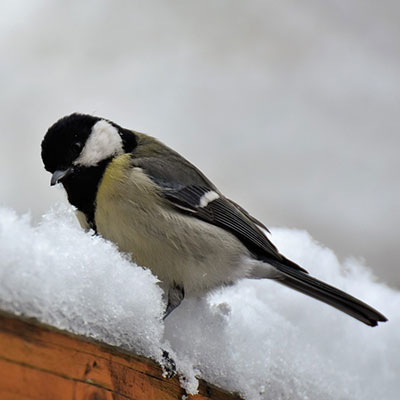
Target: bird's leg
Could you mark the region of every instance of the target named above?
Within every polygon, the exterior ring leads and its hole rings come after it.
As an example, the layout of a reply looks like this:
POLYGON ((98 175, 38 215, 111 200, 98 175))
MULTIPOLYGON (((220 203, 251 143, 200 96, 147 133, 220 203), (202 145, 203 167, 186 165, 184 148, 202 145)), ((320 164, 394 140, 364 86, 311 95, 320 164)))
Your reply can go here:
MULTIPOLYGON (((164 292, 164 296, 167 297, 167 306, 163 319, 164 321, 172 311, 179 306, 182 301, 184 297, 184 287, 174 284, 173 286, 169 287, 163 287, 164 292)), ((162 359, 163 357, 162 367, 164 372, 163 376, 169 379, 173 377, 177 372, 176 368, 176 364, 173 358, 171 358, 168 351, 163 350, 162 359)))
POLYGON ((168 289, 168 294, 167 292, 168 300, 167 307, 163 318, 164 320, 169 316, 172 311, 178 307, 184 298, 185 292, 184 294, 184 289, 183 287, 178 285, 174 285, 168 289))

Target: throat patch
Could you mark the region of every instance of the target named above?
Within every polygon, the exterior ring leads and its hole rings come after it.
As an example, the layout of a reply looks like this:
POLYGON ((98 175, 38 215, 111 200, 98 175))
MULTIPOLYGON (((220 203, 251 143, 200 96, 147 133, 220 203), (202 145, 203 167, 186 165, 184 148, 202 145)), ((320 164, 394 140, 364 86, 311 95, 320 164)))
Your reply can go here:
POLYGON ((93 167, 79 169, 73 174, 64 179, 62 183, 67 193, 69 202, 85 215, 89 227, 96 231, 95 217, 96 199, 99 184, 104 174, 104 172, 111 159, 110 158, 100 162, 97 166, 93 167))

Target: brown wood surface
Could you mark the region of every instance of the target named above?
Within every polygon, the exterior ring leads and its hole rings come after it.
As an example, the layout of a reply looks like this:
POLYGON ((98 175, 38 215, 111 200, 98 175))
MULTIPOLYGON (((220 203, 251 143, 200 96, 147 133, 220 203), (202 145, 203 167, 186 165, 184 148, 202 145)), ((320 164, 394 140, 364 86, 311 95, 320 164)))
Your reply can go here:
MULTIPOLYGON (((181 399, 184 392, 180 386, 178 377, 167 379, 163 378, 161 368, 153 361, 127 352, 112 346, 106 345, 87 338, 71 334, 31 320, 0 312, 0 400, 7 400, 155 400, 164 400, 181 399)), ((238 400, 238 397, 201 381, 198 395, 188 397, 194 400, 216 399, 221 400, 238 400)))

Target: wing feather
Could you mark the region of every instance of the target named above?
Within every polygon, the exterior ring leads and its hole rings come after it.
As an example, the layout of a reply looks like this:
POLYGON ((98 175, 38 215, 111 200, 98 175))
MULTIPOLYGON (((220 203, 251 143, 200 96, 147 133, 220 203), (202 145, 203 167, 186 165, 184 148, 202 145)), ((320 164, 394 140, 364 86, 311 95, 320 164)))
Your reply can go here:
MULTIPOLYGON (((259 226, 267 230, 265 226, 241 207, 221 194, 218 190, 205 176, 186 160, 178 157, 176 153, 172 153, 173 156, 169 158, 168 164, 161 164, 157 158, 132 158, 132 165, 142 168, 151 179, 157 184, 161 191, 161 195, 168 201, 170 205, 181 212, 219 227, 228 231, 234 235, 258 258, 266 262, 270 259, 285 262, 286 258, 281 255, 273 244, 262 231, 259 226), (186 175, 182 173, 182 161, 189 171, 186 175)), ((292 268, 306 272, 303 268, 294 263, 290 262, 292 268)))
POLYGON ((214 200, 208 202, 206 206, 201 206, 201 198, 212 191, 210 188, 195 186, 188 186, 181 189, 164 189, 162 193, 165 198, 175 207, 195 217, 229 231, 242 241, 250 251, 264 259, 266 255, 282 261, 282 257, 274 246, 265 235, 249 217, 239 208, 221 194, 214 200))

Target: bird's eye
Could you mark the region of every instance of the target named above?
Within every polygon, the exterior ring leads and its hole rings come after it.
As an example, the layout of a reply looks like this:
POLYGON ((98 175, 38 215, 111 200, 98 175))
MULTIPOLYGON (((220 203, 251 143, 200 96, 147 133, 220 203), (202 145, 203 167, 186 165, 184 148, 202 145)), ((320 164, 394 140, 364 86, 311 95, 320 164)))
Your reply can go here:
POLYGON ((82 144, 79 142, 74 142, 72 146, 73 151, 77 153, 79 153, 80 152, 82 148, 82 144))

